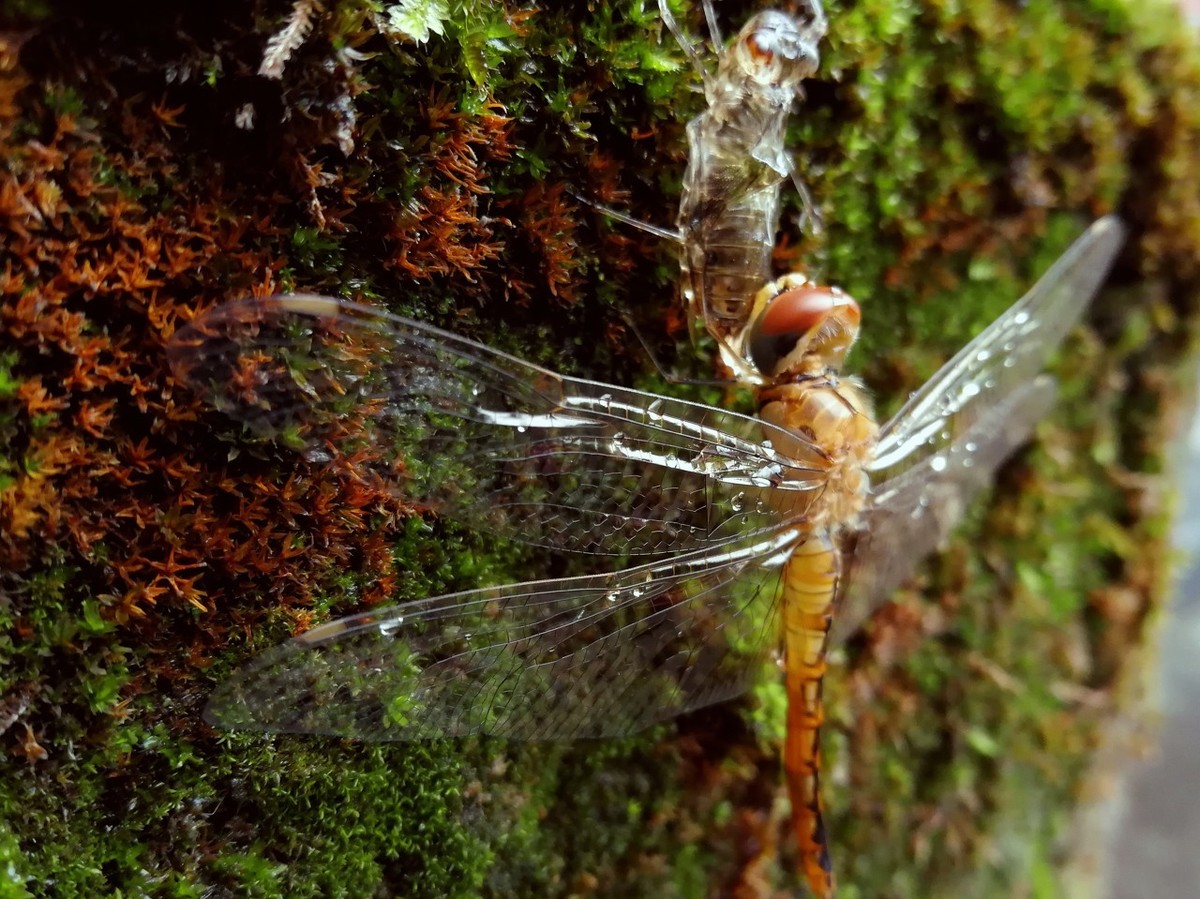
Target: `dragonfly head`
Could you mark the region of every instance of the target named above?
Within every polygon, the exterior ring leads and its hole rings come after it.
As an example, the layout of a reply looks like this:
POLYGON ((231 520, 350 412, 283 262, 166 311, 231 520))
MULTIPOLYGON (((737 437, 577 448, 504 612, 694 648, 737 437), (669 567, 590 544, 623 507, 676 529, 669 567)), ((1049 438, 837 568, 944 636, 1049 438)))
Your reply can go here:
POLYGON ((840 367, 858 335, 861 316, 860 307, 853 297, 838 288, 814 284, 802 275, 791 274, 772 282, 763 288, 755 298, 754 312, 746 343, 750 358, 762 373, 771 377, 812 368, 819 372, 840 367))
POLYGON ((826 31, 827 23, 819 0, 804 0, 795 14, 772 10, 762 12, 749 20, 738 35, 733 54, 733 61, 745 77, 759 85, 774 86, 795 85, 816 72, 819 64, 818 44, 826 31))

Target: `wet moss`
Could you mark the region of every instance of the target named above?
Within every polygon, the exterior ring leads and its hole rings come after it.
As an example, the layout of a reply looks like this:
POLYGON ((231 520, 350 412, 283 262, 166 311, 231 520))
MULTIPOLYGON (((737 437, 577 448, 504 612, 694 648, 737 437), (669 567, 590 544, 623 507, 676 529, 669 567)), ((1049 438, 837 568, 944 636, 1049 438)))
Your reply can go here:
MULTIPOLYGON (((247 293, 298 288, 375 300, 558 369, 720 401, 720 390, 662 385, 620 317, 626 310, 675 368, 707 375, 708 356, 685 345, 674 312, 672 251, 570 199, 577 192, 664 226, 673 219, 685 152, 682 126, 702 101, 650 3, 561 5, 527 14, 488 3, 404 4, 416 17, 379 31, 394 5, 361 1, 313 13, 313 4, 153 8, 119 21, 87 3, 8 4, 0 78, 0 229, 0 735, 7 751, 0 791, 0 896, 757 895, 794 887, 779 798, 780 691, 768 671, 754 700, 693 715, 636 739, 577 745, 514 745, 488 740, 371 747, 328 739, 213 734, 198 718, 212 685, 248 656, 313 623, 367 606, 541 575, 565 564, 449 524, 393 495, 357 495, 352 472, 316 468, 282 446, 258 444, 169 381, 161 344, 196 307, 247 293), (307 8, 308 26, 272 43, 307 8)), ((1165 579, 1169 489, 1157 482, 1182 396, 1178 372, 1197 331, 1197 57, 1192 36, 1158 7, 1107 0, 1044 2, 832 3, 824 63, 791 130, 807 183, 827 214, 826 240, 800 239, 788 221, 779 260, 811 266, 861 299, 866 333, 851 359, 888 411, 1034 280, 1094 215, 1117 208, 1134 229, 1114 290, 1096 303, 1089 328, 1062 351, 1062 403, 1034 449, 1007 465, 959 539, 848 646, 830 683, 828 814, 843 896, 1054 894, 1062 833, 1086 766, 1165 579)), ((699 10, 674 6, 696 28, 699 10)))

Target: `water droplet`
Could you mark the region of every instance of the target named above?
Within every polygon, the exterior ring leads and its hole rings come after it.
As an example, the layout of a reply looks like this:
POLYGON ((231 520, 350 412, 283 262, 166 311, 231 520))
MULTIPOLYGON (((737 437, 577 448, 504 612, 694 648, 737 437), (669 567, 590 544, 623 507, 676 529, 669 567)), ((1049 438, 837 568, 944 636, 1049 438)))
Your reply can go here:
POLYGON ((744 505, 745 495, 744 493, 738 493, 731 498, 730 503, 733 511, 738 512, 742 511, 744 505))
POLYGON ((663 417, 661 413, 664 403, 662 399, 655 399, 646 409, 647 415, 650 421, 655 422, 661 421, 663 417))
POLYGON ((933 471, 938 472, 944 471, 947 467, 947 461, 945 457, 940 455, 932 458, 930 462, 930 465, 933 471))
POLYGON ((984 349, 979 351, 976 355, 976 361, 980 362, 984 362, 988 361, 991 357, 991 350, 984 349))
POLYGON ((1019 325, 1027 323, 1030 319, 1030 314, 1026 311, 1022 311, 1013 316, 1013 322, 1019 325))

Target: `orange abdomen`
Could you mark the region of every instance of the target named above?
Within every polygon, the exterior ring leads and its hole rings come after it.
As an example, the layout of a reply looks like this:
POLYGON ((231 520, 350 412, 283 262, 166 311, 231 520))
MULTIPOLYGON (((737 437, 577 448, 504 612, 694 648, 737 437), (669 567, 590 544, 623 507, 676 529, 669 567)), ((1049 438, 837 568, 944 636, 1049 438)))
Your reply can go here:
POLYGON ((823 717, 821 693, 825 664, 826 642, 831 623, 839 573, 839 554, 826 537, 812 537, 799 546, 786 564, 784 574, 783 617, 788 707, 784 765, 792 808, 792 827, 801 852, 801 864, 810 888, 817 897, 833 896, 834 884, 821 808, 819 789, 820 752, 819 747, 819 730, 823 717))

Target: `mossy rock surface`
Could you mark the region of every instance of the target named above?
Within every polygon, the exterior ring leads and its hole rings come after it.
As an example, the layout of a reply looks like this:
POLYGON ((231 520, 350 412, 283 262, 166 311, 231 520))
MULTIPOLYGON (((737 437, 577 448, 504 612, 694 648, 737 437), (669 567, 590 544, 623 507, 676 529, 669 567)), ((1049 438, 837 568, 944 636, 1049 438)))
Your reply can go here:
MULTIPOLYGON (((621 317, 627 311, 676 370, 710 373, 679 327, 673 247, 609 222, 571 196, 583 193, 662 226, 672 222, 685 158, 684 127, 702 99, 651 3, 285 2, 119 5, 27 0, 0 4, 0 733, 0 896, 760 896, 797 894, 777 763, 781 690, 767 670, 756 694, 624 741, 536 746, 485 740, 369 746, 330 739, 213 733, 199 717, 211 687, 252 654, 320 621, 373 605, 547 574, 543 555, 456 527, 391 493, 363 488, 349 464, 322 465, 247 436, 169 378, 162 345, 198 309, 241 296, 299 289, 378 302, 562 371, 721 402, 719 391, 662 385, 621 317)), ((1096 215, 1119 211, 1132 233, 1110 286, 1061 355, 1062 402, 951 545, 847 647, 829 681, 827 804, 842 897, 1052 895, 1081 781, 1154 620, 1169 570, 1170 444, 1185 405, 1200 286, 1200 53, 1172 8, 1120 0, 867 0, 829 5, 831 34, 789 138, 828 226, 821 246, 798 239, 793 206, 784 220, 779 266, 812 265, 861 300, 865 334, 851 358, 886 413, 1025 289, 1096 215)), ((750 10, 729 2, 719 10, 730 31, 750 10)), ((693 31, 701 10, 673 4, 693 31)))

